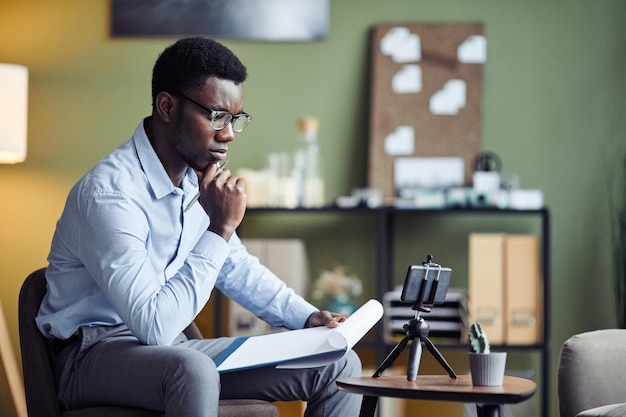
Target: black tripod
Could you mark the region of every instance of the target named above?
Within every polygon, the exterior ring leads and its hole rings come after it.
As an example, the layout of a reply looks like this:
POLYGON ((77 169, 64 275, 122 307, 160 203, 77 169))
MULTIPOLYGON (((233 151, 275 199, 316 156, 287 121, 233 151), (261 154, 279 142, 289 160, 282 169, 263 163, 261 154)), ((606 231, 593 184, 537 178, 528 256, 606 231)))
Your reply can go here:
POLYGON ((407 367, 407 380, 411 381, 415 381, 417 376, 422 350, 421 342, 424 342, 428 350, 448 373, 451 378, 455 379, 458 377, 443 356, 428 338, 430 328, 428 324, 420 315, 420 311, 416 311, 416 316, 403 326, 406 335, 393 349, 373 375, 374 378, 379 377, 385 369, 389 367, 405 348, 409 341, 411 342, 407 367))

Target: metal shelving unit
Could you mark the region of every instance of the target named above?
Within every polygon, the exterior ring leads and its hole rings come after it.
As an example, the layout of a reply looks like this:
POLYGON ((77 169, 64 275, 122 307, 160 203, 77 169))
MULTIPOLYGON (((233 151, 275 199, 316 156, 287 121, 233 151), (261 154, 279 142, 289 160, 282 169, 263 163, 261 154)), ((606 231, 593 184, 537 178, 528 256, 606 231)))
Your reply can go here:
MULTIPOLYGON (((320 213, 344 215, 357 214, 372 217, 376 227, 375 236, 375 297, 380 300, 387 291, 394 288, 394 262, 396 238, 395 229, 404 216, 442 216, 447 217, 476 215, 488 217, 517 216, 539 218, 541 223, 541 253, 543 304, 542 343, 538 344, 518 346, 502 345, 493 347, 513 351, 534 351, 540 353, 540 373, 539 384, 541 417, 549 416, 550 386, 550 314, 550 214, 548 208, 533 210, 522 210, 487 208, 427 209, 413 209, 390 207, 367 208, 363 207, 345 209, 332 207, 310 209, 300 208, 293 209, 279 208, 248 208, 246 216, 250 218, 258 214, 269 214, 286 215, 297 213, 313 216, 320 213)), ((391 347, 384 342, 382 324, 377 329, 377 337, 375 341, 366 341, 362 346, 375 350, 375 355, 378 362, 382 361, 391 347)), ((458 349, 467 347, 460 344, 437 346, 441 349, 458 349)), ((216 318, 216 333, 220 334, 219 318, 216 318)), ((239 234, 245 235, 245 219, 239 234)), ((215 311, 222 311, 219 301, 215 311)))

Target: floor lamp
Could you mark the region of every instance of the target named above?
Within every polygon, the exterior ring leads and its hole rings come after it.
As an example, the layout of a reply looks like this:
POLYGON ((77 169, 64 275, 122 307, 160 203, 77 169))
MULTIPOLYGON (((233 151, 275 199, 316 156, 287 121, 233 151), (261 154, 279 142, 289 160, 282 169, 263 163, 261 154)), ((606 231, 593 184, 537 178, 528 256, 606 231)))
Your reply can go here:
MULTIPOLYGON (((27 129, 28 77, 28 69, 22 66, 9 64, 0 64, 0 109, 0 163, 16 163, 24 161, 26 157, 27 129)), ((12 345, 2 307, 0 302, 0 358, 7 380, 8 385, 14 405, 17 417, 27 417, 27 413, 22 375, 12 345)))

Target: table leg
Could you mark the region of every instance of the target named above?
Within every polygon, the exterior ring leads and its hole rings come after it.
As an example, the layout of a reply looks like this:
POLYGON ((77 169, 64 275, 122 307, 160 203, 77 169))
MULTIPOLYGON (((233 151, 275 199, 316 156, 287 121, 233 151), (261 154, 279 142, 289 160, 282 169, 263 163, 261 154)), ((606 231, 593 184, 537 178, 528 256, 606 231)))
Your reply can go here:
POLYGON ((377 405, 378 397, 368 396, 363 396, 360 413, 359 417, 374 417, 377 405))
POLYGON ((489 404, 478 404, 476 405, 477 409, 477 416, 480 417, 500 417, 500 407, 499 405, 489 404))

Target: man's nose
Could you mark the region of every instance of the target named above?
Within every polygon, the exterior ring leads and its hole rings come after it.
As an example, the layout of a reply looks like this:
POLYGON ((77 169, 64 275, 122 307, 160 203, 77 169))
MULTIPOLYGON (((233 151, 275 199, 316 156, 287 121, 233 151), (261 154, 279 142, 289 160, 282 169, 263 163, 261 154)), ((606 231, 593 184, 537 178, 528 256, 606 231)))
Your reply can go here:
POLYGON ((217 132, 215 136, 217 140, 225 142, 229 142, 234 140, 235 138, 235 133, 233 129, 232 123, 228 123, 225 127, 217 132))

